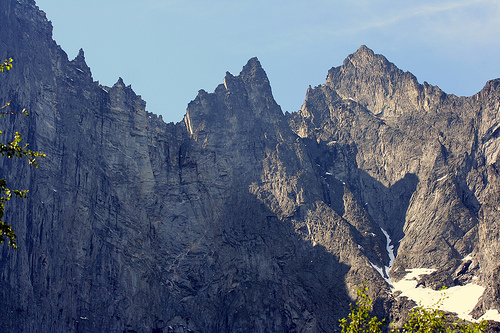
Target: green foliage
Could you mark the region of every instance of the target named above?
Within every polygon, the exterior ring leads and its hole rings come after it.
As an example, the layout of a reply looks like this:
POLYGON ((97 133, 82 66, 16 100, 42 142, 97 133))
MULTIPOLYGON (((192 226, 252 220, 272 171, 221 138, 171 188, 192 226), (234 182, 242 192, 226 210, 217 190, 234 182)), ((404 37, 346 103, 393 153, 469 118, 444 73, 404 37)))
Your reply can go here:
MULTIPOLYGON (((25 144, 24 147, 19 144, 22 141, 21 136, 17 131, 15 135, 13 141, 6 144, 0 142, 0 152, 1 156, 6 156, 9 158, 17 157, 21 158, 26 157, 28 160, 29 164, 38 167, 38 164, 35 157, 43 157, 46 155, 41 153, 32 151, 27 148, 28 144, 25 144)), ((0 136, 2 133, 0 130, 0 136)))
MULTIPOLYGON (((487 329, 487 321, 482 321, 478 323, 470 323, 448 315, 443 311, 439 309, 429 309, 421 306, 417 306, 410 311, 407 320, 401 328, 393 328, 388 332, 395 333, 452 333, 456 332, 475 333, 485 333, 487 329)), ((384 320, 379 321, 377 317, 371 317, 370 313, 372 309, 373 300, 368 295, 368 289, 365 285, 357 290, 358 300, 355 305, 350 305, 351 310, 347 318, 340 319, 340 326, 342 329, 342 333, 378 332, 382 332, 382 326, 384 326, 384 320)), ((437 304, 439 305, 443 300, 440 299, 437 304)), ((439 290, 446 289, 445 287, 439 290)))
MULTIPOLYGON (((12 190, 7 187, 7 183, 5 179, 0 179, 0 244, 4 242, 8 237, 10 246, 17 248, 16 238, 17 238, 12 226, 2 221, 4 214, 4 210, 5 208, 4 203, 12 198, 12 195, 25 199, 28 192, 27 190, 12 190)), ((5 144, 0 142, 0 155, 4 157, 13 158, 15 157, 20 158, 27 158, 30 165, 38 167, 36 157, 45 157, 45 154, 44 154, 27 149, 28 144, 22 145, 20 144, 22 140, 21 135, 17 132, 15 133, 14 140, 5 144)), ((12 69, 12 60, 11 58, 4 61, 0 66, 0 72, 12 69)), ((21 113, 28 115, 25 109, 20 112, 0 112, 0 118, 2 114, 14 114, 21 113)), ((10 104, 8 103, 1 107, 0 106, 0 111, 10 104)), ((0 130, 0 135, 3 133, 0 130)))
POLYGON ((342 329, 342 333, 359 333, 364 332, 375 333, 382 332, 382 328, 385 324, 385 320, 379 321, 376 316, 370 317, 370 314, 372 310, 373 301, 368 294, 368 288, 364 285, 357 290, 358 300, 355 305, 350 304, 350 312, 347 318, 340 319, 340 326, 342 329))
POLYGON ((5 72, 3 71, 10 70, 12 68, 12 64, 13 60, 14 59, 10 58, 3 61, 5 62, 1 63, 0 64, 0 72, 5 72))
POLYGON ((443 310, 427 309, 419 306, 411 310, 409 314, 407 322, 403 326, 401 332, 447 332, 447 326, 448 326, 445 314, 443 310))
POLYGON ((9 240, 9 245, 17 249, 17 245, 15 239, 17 238, 13 230, 11 225, 8 224, 1 221, 3 217, 4 213, 4 202, 9 201, 13 194, 21 198, 25 198, 28 191, 24 190, 11 190, 7 188, 7 184, 5 179, 0 179, 0 243, 4 242, 6 236, 9 240))
POLYGON ((408 320, 403 326, 401 330, 393 330, 393 332, 418 333, 430 333, 437 332, 450 333, 455 332, 478 333, 486 332, 487 325, 487 321, 482 321, 478 323, 470 323, 455 317, 453 318, 445 314, 445 312, 439 309, 427 309, 421 306, 418 306, 411 310, 408 316, 408 320))
MULTIPOLYGON (((446 315, 444 311, 437 309, 427 309, 421 306, 417 306, 409 312, 407 322, 403 324, 402 332, 447 332, 448 324, 446 315)), ((435 305, 439 308, 439 306, 446 297, 445 297, 438 300, 435 305)), ((448 289, 444 286, 438 289, 441 291, 448 289)))

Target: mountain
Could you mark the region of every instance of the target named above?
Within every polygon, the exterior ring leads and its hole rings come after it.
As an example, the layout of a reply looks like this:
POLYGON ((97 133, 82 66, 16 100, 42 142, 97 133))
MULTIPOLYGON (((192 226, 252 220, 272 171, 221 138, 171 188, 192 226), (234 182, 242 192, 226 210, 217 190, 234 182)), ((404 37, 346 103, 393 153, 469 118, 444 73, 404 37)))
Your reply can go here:
POLYGON ((344 317, 356 295, 356 286, 366 283, 375 302, 375 313, 396 322, 414 303, 390 287, 412 268, 430 268, 435 272, 421 277, 417 283, 430 288, 476 284, 486 289, 472 312, 476 319, 489 310, 500 310, 499 179, 498 160, 499 136, 500 80, 489 81, 477 95, 457 98, 417 79, 364 46, 329 71, 325 84, 308 90, 301 110, 284 114, 274 99, 269 81, 257 58, 250 59, 238 76, 228 73, 212 93, 200 90, 180 123, 166 123, 159 117, 146 111, 146 104, 121 78, 111 88, 94 81, 82 50, 72 61, 52 39, 52 27, 33 0, 0 0, 0 58, 15 58, 14 69, 0 76, 0 105, 10 101, 12 109, 27 108, 31 117, 5 115, 0 121, 4 141, 18 130, 33 149, 47 154, 36 170, 19 161, 0 158, 0 171, 17 188, 30 189, 28 199, 8 202, 5 221, 12 224, 18 236, 18 250, 0 246, 0 325, 9 332, 338 332, 338 319, 344 317))

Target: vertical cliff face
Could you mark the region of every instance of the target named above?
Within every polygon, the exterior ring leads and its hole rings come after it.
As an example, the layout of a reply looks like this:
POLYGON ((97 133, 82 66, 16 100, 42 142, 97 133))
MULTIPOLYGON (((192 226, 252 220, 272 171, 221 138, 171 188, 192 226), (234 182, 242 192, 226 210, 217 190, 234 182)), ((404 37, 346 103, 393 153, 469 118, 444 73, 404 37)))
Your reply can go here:
POLYGON ((324 161, 338 179, 345 179, 362 201, 366 202, 367 210, 380 226, 387 229, 393 241, 399 242, 392 272, 396 280, 403 269, 424 267, 438 269, 434 276, 441 276, 438 283, 451 286, 443 276, 452 276, 464 257, 472 252, 474 260, 468 270, 477 272, 487 290, 479 307, 484 310, 497 303, 492 296, 498 289, 495 276, 499 262, 493 256, 497 245, 492 198, 496 198, 497 128, 497 114, 500 103, 498 80, 490 81, 480 93, 467 98, 444 94, 439 88, 426 84, 420 85, 412 74, 403 72, 383 57, 363 46, 345 60, 343 65, 330 70, 325 84, 308 91, 305 103, 298 113, 289 116, 291 125, 300 136, 340 147, 345 158, 324 161), (350 160, 354 168, 346 168, 344 160, 350 160))
POLYGON ((31 117, 5 116, 0 119, 5 141, 14 131, 22 132, 32 148, 48 154, 36 171, 19 161, 0 159, 0 170, 16 187, 30 189, 29 199, 8 204, 6 215, 18 235, 19 250, 2 247, 0 263, 0 325, 19 331, 84 332, 172 332, 176 331, 217 332, 276 331, 321 332, 338 330, 338 319, 346 315, 357 284, 368 282, 378 312, 386 316, 397 300, 391 297, 385 268, 391 264, 385 231, 398 249, 391 275, 396 280, 404 269, 420 267, 437 268, 439 273, 455 270, 464 256, 474 253, 469 275, 475 273, 488 288, 476 312, 498 307, 496 275, 498 270, 497 186, 499 83, 491 80, 479 94, 468 98, 446 95, 438 88, 419 82, 364 46, 348 57, 342 66, 331 69, 324 85, 308 90, 305 103, 298 113, 284 115, 272 95, 270 83, 257 58, 250 59, 238 76, 228 73, 212 94, 202 90, 188 106, 183 122, 169 124, 145 110, 145 103, 121 78, 111 88, 94 81, 82 50, 71 62, 51 37, 51 25, 31 0, 0 0, 0 57, 14 57, 15 69, 0 76, 0 103, 11 101, 12 109, 27 107, 31 117))
POLYGON ((251 59, 238 76, 227 73, 224 82, 211 93, 201 91, 189 105, 183 123, 166 124, 159 118, 145 111, 145 104, 121 79, 112 87, 101 86, 93 80, 82 50, 72 62, 52 40, 50 24, 32 2, 2 1, 3 42, 1 53, 16 58, 16 69, 1 78, 2 101, 12 100, 13 107, 28 106, 31 118, 1 118, 7 133, 17 130, 25 134, 34 148, 48 154, 37 171, 5 160, 1 168, 13 177, 18 176, 19 184, 30 189, 30 196, 24 203, 10 206, 6 216, 19 216, 14 225, 21 245, 18 252, 3 248, 1 264, 2 298, 13 302, 2 307, 2 326, 31 331, 134 331, 147 332, 185 327, 194 331, 274 331, 289 330, 330 331, 336 329, 338 318, 346 313, 352 285, 366 278, 383 287, 384 281, 370 265, 370 261, 381 266, 388 261, 381 232, 352 194, 340 181, 331 179, 310 155, 308 145, 291 130, 280 108, 273 99, 268 79, 257 59, 251 59), (350 208, 361 211, 362 219, 351 213, 350 208))
POLYGON ((379 264, 384 260, 383 239, 367 233, 377 229, 368 217, 354 227, 339 213, 332 208, 327 188, 331 185, 336 191, 339 212, 346 203, 358 207, 352 196, 340 182, 329 181, 308 154, 307 143, 303 142, 290 130, 280 109, 272 97, 268 80, 257 59, 251 59, 238 76, 227 74, 222 84, 212 93, 200 91, 196 99, 189 104, 184 121, 189 138, 189 148, 179 154, 189 168, 182 172, 181 188, 185 191, 196 215, 185 221, 192 233, 204 232, 186 244, 189 248, 182 258, 182 265, 195 265, 187 256, 193 251, 210 260, 211 265, 201 277, 197 264, 194 272, 179 268, 171 280, 188 285, 194 294, 189 298, 183 298, 180 303, 185 305, 186 317, 196 318, 196 327, 202 331, 247 331, 308 330, 312 331, 333 330, 337 328, 337 318, 348 310, 343 300, 348 299, 346 286, 361 280, 356 271, 366 272, 365 277, 382 285, 381 279, 358 248, 355 238, 359 238, 370 250, 371 259, 379 264), (341 238, 346 240, 344 244, 336 243, 341 238))

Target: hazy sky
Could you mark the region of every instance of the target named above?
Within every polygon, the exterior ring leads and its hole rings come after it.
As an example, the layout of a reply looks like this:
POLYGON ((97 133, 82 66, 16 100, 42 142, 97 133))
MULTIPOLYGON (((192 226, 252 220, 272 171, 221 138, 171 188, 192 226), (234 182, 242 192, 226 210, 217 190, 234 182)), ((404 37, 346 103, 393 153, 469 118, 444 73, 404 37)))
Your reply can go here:
POLYGON ((257 56, 270 79, 275 99, 284 111, 295 111, 301 108, 307 87, 324 83, 328 69, 342 64, 344 58, 355 51, 363 44, 385 56, 403 70, 412 72, 420 82, 426 81, 456 95, 472 95, 479 91, 488 80, 500 77, 500 0, 474 0, 436 1, 354 0, 348 1, 326 0, 140 0, 35 0, 54 25, 54 38, 72 60, 82 47, 94 79, 110 87, 121 77, 147 102, 146 110, 163 115, 165 121, 180 122, 189 103, 201 88, 211 93, 223 79, 227 70, 237 75, 251 57, 257 56))

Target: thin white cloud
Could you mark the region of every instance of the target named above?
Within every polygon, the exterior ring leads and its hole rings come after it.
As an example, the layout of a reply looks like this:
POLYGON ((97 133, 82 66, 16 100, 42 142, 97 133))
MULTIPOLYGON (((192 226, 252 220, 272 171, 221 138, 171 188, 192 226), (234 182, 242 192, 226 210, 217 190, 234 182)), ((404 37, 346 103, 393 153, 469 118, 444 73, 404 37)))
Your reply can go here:
POLYGON ((385 27, 393 25, 409 19, 421 17, 428 17, 433 15, 456 10, 460 8, 482 4, 490 4, 498 6, 500 1, 496 0, 466 0, 466 1, 443 3, 445 4, 427 4, 416 7, 409 8, 402 12, 382 19, 370 21, 362 25, 348 29, 352 33, 358 33, 367 30, 385 27))

